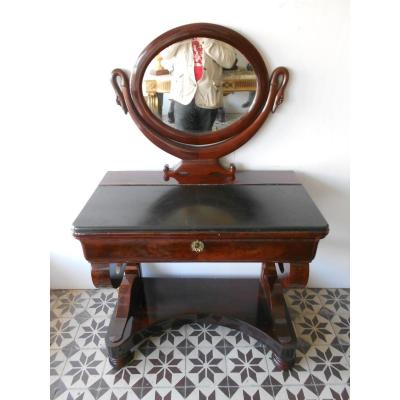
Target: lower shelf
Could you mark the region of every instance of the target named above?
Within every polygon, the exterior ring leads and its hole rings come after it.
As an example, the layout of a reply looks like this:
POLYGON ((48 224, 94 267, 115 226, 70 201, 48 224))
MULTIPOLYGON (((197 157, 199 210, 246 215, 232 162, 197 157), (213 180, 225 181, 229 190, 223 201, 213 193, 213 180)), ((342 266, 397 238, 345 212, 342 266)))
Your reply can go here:
POLYGON ((144 278, 136 282, 137 287, 133 288, 136 295, 133 302, 132 314, 135 318, 135 324, 139 328, 141 323, 150 324, 160 320, 170 319, 183 314, 214 314, 241 319, 253 325, 263 324, 266 328, 271 322, 265 306, 265 295, 258 279, 184 278, 144 278))
POLYGON ((294 358, 296 343, 296 338, 282 294, 282 301, 286 311, 284 316, 288 327, 286 336, 277 338, 270 308, 269 297, 259 279, 207 278, 140 278, 135 280, 132 288, 130 309, 128 318, 117 318, 115 311, 111 321, 106 342, 111 361, 118 366, 123 365, 129 357, 129 353, 145 338, 153 334, 172 327, 175 328, 194 321, 217 324, 239 330, 266 344, 275 352, 284 367, 294 358))

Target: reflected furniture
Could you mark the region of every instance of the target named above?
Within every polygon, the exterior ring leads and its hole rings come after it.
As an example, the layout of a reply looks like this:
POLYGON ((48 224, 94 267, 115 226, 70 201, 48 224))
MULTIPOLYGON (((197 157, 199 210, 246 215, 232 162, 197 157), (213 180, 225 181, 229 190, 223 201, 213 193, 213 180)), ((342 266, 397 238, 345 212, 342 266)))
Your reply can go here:
MULTIPOLYGON (((163 98, 164 94, 169 93, 171 85, 171 77, 169 74, 157 75, 150 75, 146 76, 143 82, 143 90, 147 105, 148 105, 152 112, 162 117, 163 98)), ((249 92, 256 91, 257 85, 256 75, 251 71, 241 69, 237 70, 231 71, 228 70, 223 72, 224 77, 223 82, 223 91, 224 95, 228 95, 232 93, 241 92, 249 92)))

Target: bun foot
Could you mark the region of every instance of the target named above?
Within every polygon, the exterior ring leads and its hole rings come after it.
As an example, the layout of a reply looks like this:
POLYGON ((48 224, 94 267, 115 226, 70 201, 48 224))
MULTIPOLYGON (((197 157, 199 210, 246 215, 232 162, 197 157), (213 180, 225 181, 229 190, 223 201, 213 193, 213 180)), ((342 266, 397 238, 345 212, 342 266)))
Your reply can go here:
POLYGON ((127 354, 117 357, 109 357, 109 360, 112 366, 118 369, 120 369, 126 365, 128 364, 132 357, 132 355, 131 353, 127 353, 127 354))
POLYGON ((284 360, 275 353, 272 353, 272 357, 271 358, 273 362, 277 369, 281 371, 290 369, 293 365, 294 363, 294 359, 290 360, 284 360))

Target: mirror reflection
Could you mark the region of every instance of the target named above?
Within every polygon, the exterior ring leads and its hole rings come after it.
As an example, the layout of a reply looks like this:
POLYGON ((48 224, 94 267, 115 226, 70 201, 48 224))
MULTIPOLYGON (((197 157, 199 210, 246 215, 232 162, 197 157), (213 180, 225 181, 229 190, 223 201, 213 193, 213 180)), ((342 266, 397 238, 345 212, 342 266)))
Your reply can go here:
POLYGON ((256 76, 248 60, 238 51, 228 44, 214 39, 197 37, 175 43, 163 50, 149 65, 144 76, 143 85, 143 95, 151 111, 165 123, 179 130, 194 134, 199 134, 224 128, 240 118, 250 107, 255 97, 256 83, 256 76))

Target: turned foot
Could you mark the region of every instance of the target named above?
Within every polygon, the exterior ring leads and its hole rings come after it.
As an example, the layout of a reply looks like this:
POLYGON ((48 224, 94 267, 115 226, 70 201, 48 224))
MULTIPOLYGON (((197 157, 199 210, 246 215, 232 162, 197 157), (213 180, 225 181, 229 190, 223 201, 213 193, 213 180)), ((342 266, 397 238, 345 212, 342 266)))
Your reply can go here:
POLYGON ((290 369, 293 365, 295 360, 294 359, 285 360, 280 357, 275 353, 272 353, 272 357, 271 358, 274 364, 277 368, 279 370, 286 370, 290 369))
POLYGON ((132 355, 130 352, 123 355, 116 357, 109 357, 109 360, 112 366, 118 369, 122 368, 123 367, 128 364, 132 357, 132 355))

